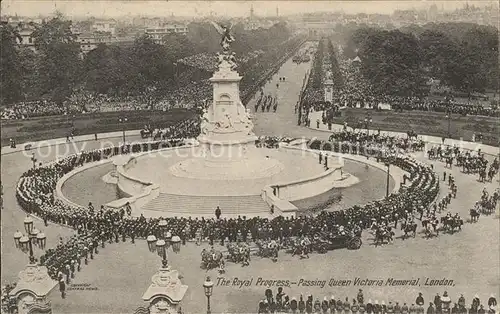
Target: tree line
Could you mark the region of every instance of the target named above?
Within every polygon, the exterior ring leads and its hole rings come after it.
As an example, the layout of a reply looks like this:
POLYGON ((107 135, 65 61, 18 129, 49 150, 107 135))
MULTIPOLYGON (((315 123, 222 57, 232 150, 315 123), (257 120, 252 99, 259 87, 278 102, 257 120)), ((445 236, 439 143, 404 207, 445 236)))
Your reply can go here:
POLYGON ((335 49, 333 45, 331 40, 328 40, 328 54, 330 66, 330 70, 332 75, 331 77, 333 81, 333 87, 335 90, 339 90, 343 88, 344 85, 343 78, 335 49))
MULTIPOLYGON (((175 64, 177 60, 200 53, 219 51, 220 36, 210 23, 192 23, 188 25, 188 35, 171 34, 166 36, 162 45, 157 44, 145 35, 138 37, 131 45, 112 45, 102 44, 82 57, 80 46, 76 36, 71 30, 72 22, 60 15, 36 27, 32 34, 36 51, 20 47, 16 40, 20 37, 16 27, 5 23, 1 25, 0 84, 0 104, 8 104, 26 100, 49 99, 61 104, 75 92, 83 89, 93 93, 114 96, 142 95, 152 90, 164 94, 175 85, 174 81, 178 75, 175 64)), ((285 23, 279 23, 267 29, 247 30, 240 24, 232 27, 236 40, 232 48, 238 56, 256 50, 264 51, 263 58, 268 59, 276 55, 280 45, 291 37, 291 33, 285 23)))
POLYGON ((322 83, 323 85, 323 79, 324 75, 323 70, 324 52, 325 48, 324 39, 322 38, 319 42, 314 57, 311 72, 311 85, 313 89, 319 89, 323 88, 322 83))
POLYGON ((362 61, 361 66, 361 71, 365 78, 372 84, 375 91, 385 94, 405 96, 415 96, 422 95, 428 92, 424 87, 428 79, 436 79, 457 91, 465 92, 470 95, 475 92, 484 92, 488 90, 498 90, 500 71, 498 60, 498 29, 493 27, 468 23, 448 23, 436 24, 432 23, 421 27, 415 25, 397 30, 386 30, 369 27, 358 28, 349 35, 344 50, 344 55, 351 58, 359 56, 362 61))

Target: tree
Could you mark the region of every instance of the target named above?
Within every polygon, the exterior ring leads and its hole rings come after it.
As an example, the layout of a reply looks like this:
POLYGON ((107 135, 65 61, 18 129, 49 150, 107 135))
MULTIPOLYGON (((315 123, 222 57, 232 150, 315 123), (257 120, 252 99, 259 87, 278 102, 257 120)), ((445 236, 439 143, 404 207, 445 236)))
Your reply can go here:
POLYGON ((0 54, 0 88, 1 92, 0 101, 3 103, 10 103, 18 101, 22 98, 21 91, 21 79, 22 75, 20 70, 21 62, 18 51, 17 42, 21 37, 15 28, 5 22, 0 29, 1 35, 0 54))
POLYGON ((431 76, 440 79, 445 79, 446 75, 445 71, 449 62, 454 62, 458 57, 459 59, 460 48, 457 42, 453 40, 444 33, 439 31, 431 30, 425 30, 420 36, 420 45, 422 49, 422 58, 423 66, 426 67, 431 74, 431 76))
POLYGON ((422 65, 422 52, 417 39, 413 34, 406 34, 399 31, 389 31, 375 30, 365 32, 366 36, 364 37, 359 51, 360 57, 363 61, 361 65, 361 71, 364 77, 369 80, 375 91, 380 94, 389 94, 403 96, 421 95, 422 91, 421 86, 425 84, 425 79, 422 65))
POLYGON ((314 57, 311 73, 312 77, 311 78, 312 86, 314 89, 318 89, 322 88, 323 72, 323 67, 324 49, 325 49, 324 45, 324 41, 322 38, 319 42, 316 53, 314 57))
POLYGON ((344 84, 342 74, 332 42, 329 39, 328 44, 328 50, 331 67, 332 79, 334 84, 334 88, 338 90, 342 88, 344 84))
POLYGON ((167 58, 167 51, 165 47, 154 43, 151 39, 146 36, 144 36, 137 39, 129 52, 131 64, 129 65, 131 70, 130 82, 133 86, 130 86, 135 92, 142 93, 146 92, 150 88, 166 88, 173 79, 173 61, 167 58))
POLYGON ((163 41, 166 53, 166 57, 171 60, 174 61, 197 53, 197 50, 195 46, 185 35, 175 33, 164 36, 163 41))
POLYGON ((41 91, 40 68, 40 55, 34 51, 28 48, 20 48, 19 51, 20 64, 21 80, 21 89, 23 92, 23 97, 27 99, 39 99, 41 91))
POLYGON ((68 20, 64 20, 61 16, 58 16, 48 21, 49 22, 44 21, 41 26, 36 28, 34 32, 32 33, 32 37, 35 38, 35 45, 36 49, 40 51, 44 51, 50 49, 51 45, 57 43, 61 43, 74 44, 77 38, 75 34, 71 30, 72 22, 68 20))
POLYGON ((473 91, 483 91, 487 87, 498 89, 498 78, 500 75, 498 60, 499 55, 498 50, 499 41, 498 36, 498 29, 493 27, 477 25, 465 33, 462 41, 463 53, 463 58, 466 59, 467 71, 465 78, 466 84, 464 87, 469 93, 473 91))
POLYGON ((89 52, 85 58, 83 64, 83 76, 87 89, 96 93, 103 94, 111 94, 118 95, 124 86, 124 82, 127 78, 126 65, 120 61, 125 57, 121 48, 117 46, 109 46, 102 44, 95 49, 89 52))
POLYGON ((40 55, 40 77, 42 94, 50 95, 51 99, 61 104, 69 97, 79 81, 79 73, 81 60, 79 56, 80 54, 80 45, 75 41, 76 37, 71 30, 71 21, 64 20, 61 16, 57 16, 49 21, 45 22, 32 33, 37 51, 40 55))

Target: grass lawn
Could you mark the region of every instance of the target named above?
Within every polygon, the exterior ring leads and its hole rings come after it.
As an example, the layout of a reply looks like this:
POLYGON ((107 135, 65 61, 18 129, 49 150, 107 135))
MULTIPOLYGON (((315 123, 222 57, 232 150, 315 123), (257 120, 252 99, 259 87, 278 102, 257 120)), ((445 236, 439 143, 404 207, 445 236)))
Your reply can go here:
MULTIPOLYGON (((445 113, 416 111, 393 112, 391 111, 379 111, 349 108, 342 111, 341 117, 334 118, 334 123, 342 124, 346 122, 351 126, 356 125, 357 121, 361 121, 364 129, 364 120, 369 113, 372 118, 372 122, 369 127, 372 130, 394 131, 405 132, 412 129, 418 134, 422 134, 436 136, 447 136, 448 130, 448 120, 445 116, 445 113)), ((449 121, 451 138, 458 139, 462 138, 470 142, 474 133, 482 133, 483 137, 483 143, 490 145, 497 146, 499 141, 499 118, 479 116, 462 116, 454 113, 449 121)))
POLYGON ((80 135, 109 132, 119 131, 123 130, 123 125, 119 121, 120 118, 126 117, 128 121, 125 124, 125 129, 130 130, 137 129, 141 129, 148 124, 164 127, 174 124, 177 122, 193 116, 194 112, 183 109, 174 109, 166 112, 162 111, 137 111, 117 112, 95 113, 75 115, 73 120, 72 116, 55 116, 41 117, 23 120, 2 121, 1 132, 1 136, 2 146, 8 145, 10 137, 19 144, 31 141, 35 141, 66 137, 70 130, 73 122, 76 129, 76 135, 80 135))

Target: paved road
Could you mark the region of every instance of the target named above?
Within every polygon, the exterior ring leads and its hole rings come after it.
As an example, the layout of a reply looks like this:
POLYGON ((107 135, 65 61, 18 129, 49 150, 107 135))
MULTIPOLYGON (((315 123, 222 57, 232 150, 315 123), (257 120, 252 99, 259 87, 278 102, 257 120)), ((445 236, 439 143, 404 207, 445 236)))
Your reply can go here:
MULTIPOLYGON (((337 298, 354 297, 358 288, 364 288, 366 298, 386 301, 390 299, 412 303, 418 291, 423 291, 427 303, 436 292, 442 293, 446 289, 455 299, 458 293, 464 293, 468 303, 476 292, 484 300, 493 292, 499 292, 499 230, 498 221, 492 217, 481 217, 479 223, 465 225, 461 233, 454 235, 442 235, 437 238, 426 240, 419 235, 415 238, 376 248, 370 245, 368 234, 364 238, 365 242, 362 248, 356 251, 340 250, 323 255, 312 255, 310 259, 304 260, 281 254, 278 264, 266 259, 253 258, 250 267, 242 267, 232 264, 227 265, 226 278, 254 279, 251 287, 215 286, 212 301, 212 312, 247 312, 255 310, 258 302, 262 298, 265 287, 256 285, 259 276, 264 279, 317 280, 367 278, 372 279, 393 277, 397 279, 425 278, 448 279, 454 280, 454 285, 446 287, 306 287, 285 288, 285 292, 291 296, 311 293, 320 298, 333 295, 337 298)), ((148 253, 145 241, 137 241, 135 245, 124 243, 110 245, 76 276, 74 283, 85 283, 100 289, 89 291, 69 291, 67 299, 62 300, 55 290, 50 297, 55 313, 101 313, 132 312, 136 306, 142 305, 141 298, 160 262, 158 256, 148 253)), ((296 117, 294 110, 299 88, 308 65, 296 65, 288 61, 264 89, 272 92, 280 76, 286 76, 286 82, 281 84, 279 89, 280 101, 277 113, 255 113, 256 134, 264 134, 328 138, 328 133, 296 126, 296 117)), ((16 229, 21 228, 24 215, 15 201, 14 190, 18 177, 32 165, 29 157, 16 153, 2 156, 2 170, 5 204, 2 215, 2 284, 14 280, 16 273, 24 267, 25 256, 15 250, 11 238, 16 229)), ((172 254, 169 259, 174 269, 178 269, 189 288, 184 300, 183 309, 189 312, 203 313, 206 305, 202 285, 205 275, 210 274, 214 280, 219 274, 199 270, 200 248, 193 245, 184 246, 180 254, 172 254)), ((450 210, 466 217, 471 206, 480 196, 483 186, 492 190, 497 183, 480 184, 471 176, 463 174, 456 167, 450 171, 456 178, 459 192, 457 198, 452 200, 450 210)), ((80 150, 84 144, 70 145, 62 144, 56 149, 42 149, 40 159, 46 161, 63 152, 69 153, 80 150)), ((58 236, 68 236, 72 231, 54 225, 44 228, 37 222, 37 227, 44 230, 48 237, 48 246, 54 245, 58 236)), ((439 174, 445 170, 440 162, 431 162, 439 174)), ((100 142, 93 141, 85 144, 87 149, 99 146, 100 142)), ((424 156, 414 156, 425 161, 424 156)), ((115 144, 121 139, 114 139, 115 144)))

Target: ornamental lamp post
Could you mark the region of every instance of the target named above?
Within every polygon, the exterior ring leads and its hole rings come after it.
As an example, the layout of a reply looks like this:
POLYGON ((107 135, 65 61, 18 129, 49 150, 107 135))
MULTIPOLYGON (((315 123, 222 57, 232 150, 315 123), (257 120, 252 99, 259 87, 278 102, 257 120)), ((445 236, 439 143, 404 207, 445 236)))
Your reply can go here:
POLYGON ((40 232, 38 229, 34 228, 32 232, 32 233, 29 234, 30 241, 31 243, 36 245, 38 244, 37 241, 37 237, 40 232))
POLYGON ((370 124, 372 123, 372 119, 370 115, 371 114, 367 114, 367 115, 364 120, 367 131, 367 135, 369 135, 370 124))
POLYGON ((215 284, 211 281, 210 277, 207 277, 205 282, 203 284, 204 291, 207 298, 207 314, 211 314, 210 302, 210 298, 212 294, 213 290, 213 285, 215 284))
POLYGON ((19 246, 22 252, 23 251, 25 254, 29 249, 29 238, 27 236, 23 235, 20 239, 19 242, 19 246))
POLYGON ((172 238, 172 235, 170 231, 168 231, 165 236, 166 248, 168 249, 170 247, 172 238))
POLYGON ((22 304, 27 305, 40 303, 45 304, 45 298, 55 286, 58 283, 50 277, 48 271, 47 267, 43 265, 45 263, 38 263, 34 255, 34 245, 44 251, 46 244, 46 238, 45 234, 33 226, 33 219, 28 215, 23 222, 26 233, 24 235, 19 231, 14 232, 14 241, 17 249, 21 250, 24 254, 29 254, 29 262, 25 269, 19 273, 19 279, 16 284, 15 288, 10 291, 10 295, 15 299, 17 307, 22 304))
MULTIPOLYGON (((37 177, 36 175, 32 176, 34 177, 35 195, 35 203, 38 198, 38 190, 37 177)), ((36 162, 38 161, 36 157, 35 158, 35 154, 33 151, 32 155, 31 160, 33 164, 32 168, 34 172, 36 169, 36 162)))
POLYGON ((35 153, 32 153, 31 161, 33 162, 33 170, 37 169, 36 168, 36 164, 37 160, 35 156, 35 153))
POLYGON ((150 252, 152 252, 156 251, 156 242, 157 240, 155 236, 154 235, 150 235, 147 237, 147 241, 150 252))
POLYGON ((24 224, 25 230, 28 235, 33 231, 33 219, 28 215, 24 220, 24 224))
POLYGON ((386 197, 390 196, 389 195, 389 191, 390 177, 390 162, 386 162, 387 170, 386 187, 386 197))
POLYGON ((44 233, 33 227, 33 219, 28 215, 24 220, 23 224, 27 235, 23 235, 21 232, 17 231, 14 234, 14 240, 16 248, 20 249, 23 253, 29 253, 29 258, 30 264, 35 264, 35 260, 33 246, 34 245, 38 246, 40 249, 44 250, 46 246, 46 237, 44 233))
POLYGON ((448 110, 445 116, 445 118, 446 118, 448 122, 447 135, 448 138, 451 138, 451 111, 448 110))
POLYGON ((165 240, 158 240, 156 243, 157 252, 160 257, 162 257, 162 267, 164 268, 168 268, 168 264, 167 251, 166 244, 165 240))
POLYGON ((149 235, 147 238, 148 245, 150 252, 154 253, 156 249, 156 251, 161 258, 162 256, 162 268, 168 268, 168 258, 167 251, 171 244, 174 243, 173 250, 176 253, 180 251, 180 238, 177 236, 172 236, 171 232, 167 231, 168 223, 165 219, 161 219, 158 223, 158 228, 156 232, 157 237, 153 235, 149 235))
POLYGON ((39 232, 37 236, 37 242, 39 247, 43 250, 45 249, 46 245, 46 237, 44 233, 43 232, 39 232))
POLYGON ((17 230, 14 234, 14 240, 16 248, 20 248, 20 239, 22 238, 23 234, 17 230))
POLYGON ((172 248, 175 253, 179 253, 180 251, 181 244, 181 240, 179 236, 173 236, 171 240, 172 244, 172 248))
POLYGON ((156 241, 156 246, 157 252, 160 257, 164 257, 166 252, 166 245, 164 240, 160 239, 156 241))
POLYGON ((126 142, 125 129, 125 124, 128 120, 127 117, 123 117, 125 118, 119 118, 119 121, 122 125, 123 142, 124 147, 126 142))
POLYGON ((161 219, 158 224, 159 230, 159 236, 161 237, 165 237, 165 232, 168 224, 166 220, 165 219, 161 219))

